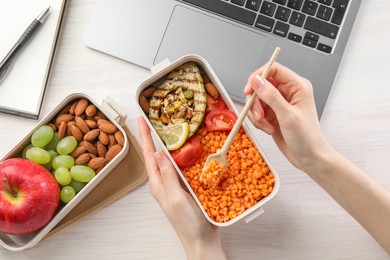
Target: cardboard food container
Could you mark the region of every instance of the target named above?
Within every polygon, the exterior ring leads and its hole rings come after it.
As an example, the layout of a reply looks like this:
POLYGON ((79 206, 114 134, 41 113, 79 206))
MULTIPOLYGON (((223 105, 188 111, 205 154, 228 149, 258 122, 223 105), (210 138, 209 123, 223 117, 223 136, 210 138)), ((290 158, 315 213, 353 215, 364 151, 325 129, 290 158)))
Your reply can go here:
POLYGON ((99 111, 103 113, 107 120, 114 124, 124 137, 124 141, 123 146, 120 152, 97 173, 95 177, 83 187, 69 203, 65 204, 60 202, 59 207, 50 222, 39 230, 27 235, 11 235, 0 232, 0 245, 9 250, 14 251, 20 251, 37 245, 41 240, 46 239, 93 212, 119 198, 143 183, 148 178, 144 167, 143 158, 141 151, 134 137, 125 125, 126 115, 116 103, 111 98, 107 97, 100 105, 85 94, 76 93, 68 96, 50 113, 39 122, 34 129, 5 156, 1 161, 15 157, 20 157, 23 150, 30 142, 32 133, 40 126, 51 122, 57 114, 69 104, 81 98, 87 99, 90 103, 94 104, 99 111))
POLYGON ((247 223, 260 215, 264 212, 262 206, 272 199, 276 194, 279 188, 279 177, 269 161, 265 153, 257 143, 245 122, 245 120, 242 126, 244 131, 258 151, 270 170, 274 178, 274 183, 272 192, 265 197, 261 198, 257 203, 237 216, 224 222, 218 222, 212 219, 207 213, 203 207, 199 199, 189 183, 176 163, 162 140, 152 125, 148 117, 147 113, 144 112, 140 103, 142 92, 151 86, 159 86, 171 71, 188 62, 194 62, 206 76, 217 88, 219 93, 229 110, 233 111, 238 117, 239 113, 231 99, 207 61, 203 58, 197 55, 186 55, 173 62, 166 60, 152 68, 152 75, 147 79, 141 83, 137 90, 135 98, 138 104, 138 108, 142 114, 154 135, 158 146, 166 153, 176 169, 181 179, 190 193, 193 197, 209 222, 217 226, 228 226, 238 221, 243 220, 247 223))

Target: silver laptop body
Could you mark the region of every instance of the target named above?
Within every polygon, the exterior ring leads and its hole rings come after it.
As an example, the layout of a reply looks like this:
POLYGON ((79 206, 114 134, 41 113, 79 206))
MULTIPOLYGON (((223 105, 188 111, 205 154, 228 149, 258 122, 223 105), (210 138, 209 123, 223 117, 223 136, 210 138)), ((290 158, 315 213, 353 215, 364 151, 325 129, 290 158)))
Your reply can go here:
POLYGON ((92 48, 146 68, 150 68, 167 58, 172 61, 186 54, 199 54, 209 62, 233 100, 244 102, 243 89, 250 74, 267 62, 276 46, 282 49, 277 61, 312 81, 318 115, 322 114, 341 60, 362 0, 275 0, 271 1, 261 0, 187 0, 183 1, 167 0, 98 0, 86 29, 83 40, 86 45, 92 48), (337 13, 338 17, 331 17, 337 13), (326 23, 330 23, 329 29, 326 23))

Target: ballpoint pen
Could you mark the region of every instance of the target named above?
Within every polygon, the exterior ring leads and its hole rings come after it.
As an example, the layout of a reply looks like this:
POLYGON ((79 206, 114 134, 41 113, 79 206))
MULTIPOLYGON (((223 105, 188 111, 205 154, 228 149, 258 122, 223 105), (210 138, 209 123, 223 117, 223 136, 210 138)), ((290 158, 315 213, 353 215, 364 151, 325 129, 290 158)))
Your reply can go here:
POLYGON ((23 48, 36 33, 41 26, 43 22, 44 22, 48 15, 50 10, 50 6, 42 12, 36 19, 34 19, 27 29, 24 32, 13 47, 12 48, 1 62, 0 65, 0 81, 4 76, 7 71, 8 71, 14 60, 17 56, 22 50, 23 48))

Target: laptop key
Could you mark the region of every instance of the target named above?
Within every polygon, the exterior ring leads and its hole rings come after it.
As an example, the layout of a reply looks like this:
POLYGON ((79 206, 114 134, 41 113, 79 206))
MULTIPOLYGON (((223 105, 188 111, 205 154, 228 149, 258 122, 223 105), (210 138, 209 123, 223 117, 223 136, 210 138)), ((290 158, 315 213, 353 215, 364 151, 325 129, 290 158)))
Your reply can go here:
POLYGON ((314 48, 316 47, 317 43, 317 42, 307 38, 304 38, 302 43, 307 46, 314 48))
POLYGON ((273 3, 264 1, 261 7, 260 12, 261 13, 269 16, 273 16, 277 5, 273 3))
POLYGON ((318 11, 316 17, 324 20, 329 21, 331 17, 333 10, 329 7, 323 6, 325 5, 320 5, 320 8, 319 6, 318 11))
POLYGON ((323 43, 319 43, 317 49, 326 53, 331 53, 332 49, 332 47, 324 44, 323 43))
POLYGON ((278 6, 277 10, 274 17, 280 20, 287 22, 289 18, 291 11, 290 9, 280 6, 278 6))
POLYGON ((231 0, 231 2, 238 5, 243 6, 245 2, 245 0, 231 0))
POLYGON ((289 39, 298 43, 300 43, 302 40, 302 36, 299 35, 294 33, 289 33, 288 35, 288 39, 289 39))
POLYGON ((337 35, 339 28, 338 26, 329 23, 316 18, 314 18, 310 16, 308 16, 304 25, 304 28, 310 31, 323 35, 332 39, 335 39, 337 35))
POLYGON ((319 35, 309 32, 306 32, 304 37, 313 41, 317 42, 319 39, 319 35))
POLYGON ((258 11, 260 7, 261 1, 262 0, 250 0, 249 2, 248 0, 245 6, 245 7, 254 11, 258 11))
POLYGON ((256 18, 256 13, 238 6, 237 5, 233 5, 229 3, 218 0, 183 0, 183 1, 200 7, 219 14, 233 19, 249 25, 253 25, 256 18))
POLYGON ((324 4, 330 6, 332 2, 332 0, 318 0, 319 3, 324 4))
POLYGON ((275 21, 275 20, 266 16, 262 15, 258 15, 258 17, 255 23, 255 27, 256 27, 263 30, 270 32, 272 31, 275 21))
POLYGON ((289 29, 290 26, 288 24, 278 21, 277 20, 275 27, 273 31, 273 33, 282 37, 286 37, 288 33, 289 29))
POLYGON ((307 16, 303 14, 295 11, 293 11, 293 12, 290 19, 289 23, 299 27, 302 27, 304 23, 306 17, 307 16))
POLYGON ((339 25, 340 25, 343 19, 344 15, 346 11, 349 0, 334 0, 333 5, 332 5, 334 9, 334 14, 331 20, 331 22, 336 24, 339 25))
POLYGON ((273 0, 273 2, 283 5, 285 5, 287 1, 288 0, 273 0))
POLYGON ((303 3, 303 0, 289 0, 287 4, 288 7, 296 10, 300 10, 303 3))
POLYGON ((307 13, 305 14, 313 15, 315 14, 318 7, 318 3, 317 3, 309 0, 305 0, 305 1, 302 8, 302 12, 307 13))

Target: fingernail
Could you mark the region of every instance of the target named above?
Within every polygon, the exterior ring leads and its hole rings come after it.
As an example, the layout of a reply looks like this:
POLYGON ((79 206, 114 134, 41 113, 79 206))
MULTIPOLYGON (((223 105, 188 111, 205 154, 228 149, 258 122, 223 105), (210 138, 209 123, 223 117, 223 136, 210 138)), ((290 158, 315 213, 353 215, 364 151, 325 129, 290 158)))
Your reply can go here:
POLYGON ((264 78, 259 75, 256 75, 257 80, 253 87, 258 89, 264 86, 265 85, 265 81, 264 78))

